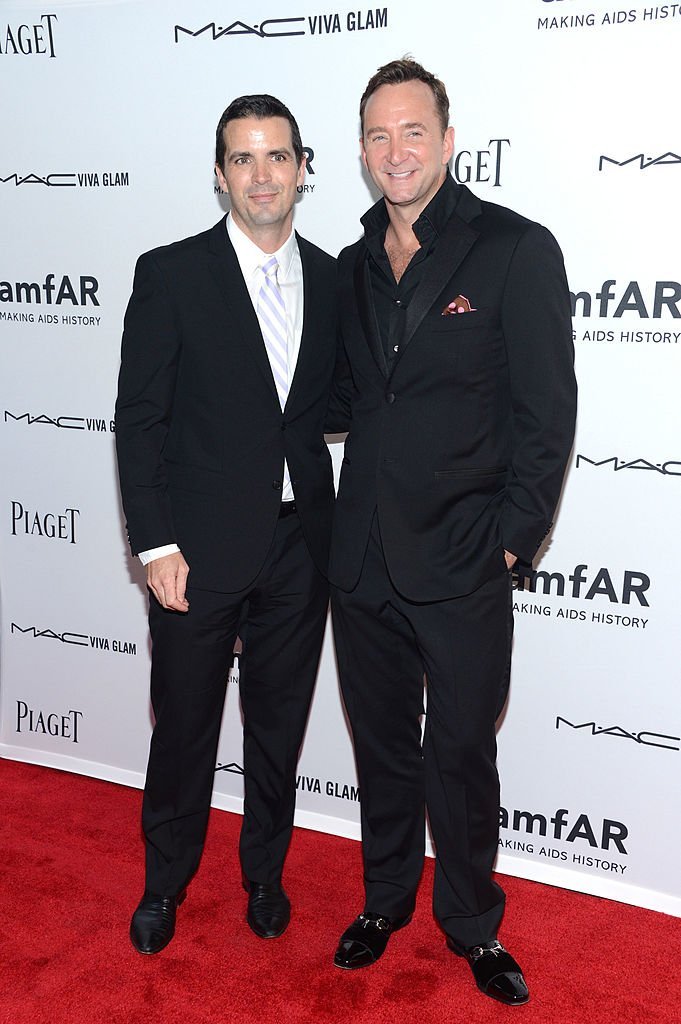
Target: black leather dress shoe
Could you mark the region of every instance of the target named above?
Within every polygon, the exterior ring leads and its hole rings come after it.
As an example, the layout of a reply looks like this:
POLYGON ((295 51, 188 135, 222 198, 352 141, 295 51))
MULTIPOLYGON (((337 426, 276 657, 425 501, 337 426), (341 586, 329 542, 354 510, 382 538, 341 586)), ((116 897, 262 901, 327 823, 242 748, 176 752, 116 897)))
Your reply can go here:
POLYGON ((352 970, 367 966, 377 961, 384 952, 391 934, 411 922, 411 915, 392 920, 374 913, 361 913, 342 935, 334 957, 334 965, 347 970, 352 970))
POLYGON ((478 988, 485 994, 508 1005, 521 1005, 529 1001, 529 991, 520 967, 513 957, 507 952, 501 943, 495 940, 476 946, 461 948, 448 938, 447 943, 449 947, 456 955, 465 957, 470 965, 478 988))
POLYGON ((244 887, 249 894, 247 912, 247 922, 254 933, 263 939, 279 937, 284 932, 290 921, 290 903, 280 884, 267 884, 244 881, 244 887))
POLYGON ((186 890, 175 896, 166 897, 145 893, 131 920, 130 937, 133 945, 141 954, 154 954, 159 952, 169 944, 175 933, 176 910, 186 897, 186 890))

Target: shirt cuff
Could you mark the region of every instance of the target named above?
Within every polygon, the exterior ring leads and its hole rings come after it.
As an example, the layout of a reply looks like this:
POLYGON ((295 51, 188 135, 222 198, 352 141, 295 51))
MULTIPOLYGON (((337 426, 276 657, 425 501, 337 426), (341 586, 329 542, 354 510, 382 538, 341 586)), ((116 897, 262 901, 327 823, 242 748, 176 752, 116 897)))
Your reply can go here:
POLYGON ((180 549, 177 544, 168 544, 168 545, 146 550, 138 553, 138 556, 143 566, 146 566, 151 561, 166 555, 174 553, 178 553, 180 549))

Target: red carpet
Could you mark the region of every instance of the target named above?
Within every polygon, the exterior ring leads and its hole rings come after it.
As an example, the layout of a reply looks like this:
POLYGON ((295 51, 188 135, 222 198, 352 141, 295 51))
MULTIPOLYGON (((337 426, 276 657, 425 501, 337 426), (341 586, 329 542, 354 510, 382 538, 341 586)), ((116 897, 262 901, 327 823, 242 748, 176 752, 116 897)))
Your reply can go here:
POLYGON ((379 964, 355 973, 338 971, 330 962, 339 934, 361 908, 360 848, 358 843, 296 829, 287 865, 286 886, 294 907, 291 925, 281 940, 259 941, 244 923, 245 902, 236 853, 239 817, 214 810, 203 864, 178 915, 178 932, 169 948, 155 957, 140 957, 128 942, 129 917, 143 889, 142 850, 138 824, 141 793, 99 781, 5 760, 0 762, 0 1021, 4 1024, 275 1024, 342 1022, 384 1024, 413 1020, 430 1024, 514 1020, 528 1024, 677 1024, 681 1019, 681 920, 505 876, 508 910, 501 937, 522 963, 533 996, 527 1007, 507 1008, 478 993, 466 964, 448 952, 430 913, 432 862, 427 863, 414 923, 395 936, 379 964))

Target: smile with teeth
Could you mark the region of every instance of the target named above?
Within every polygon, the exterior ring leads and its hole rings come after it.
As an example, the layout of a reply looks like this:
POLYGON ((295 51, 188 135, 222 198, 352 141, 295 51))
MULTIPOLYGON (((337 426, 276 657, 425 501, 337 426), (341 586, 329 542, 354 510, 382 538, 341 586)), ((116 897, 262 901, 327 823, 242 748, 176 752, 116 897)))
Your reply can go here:
POLYGON ((408 177, 415 172, 412 170, 408 171, 394 172, 389 171, 385 173, 391 177, 403 179, 408 177))

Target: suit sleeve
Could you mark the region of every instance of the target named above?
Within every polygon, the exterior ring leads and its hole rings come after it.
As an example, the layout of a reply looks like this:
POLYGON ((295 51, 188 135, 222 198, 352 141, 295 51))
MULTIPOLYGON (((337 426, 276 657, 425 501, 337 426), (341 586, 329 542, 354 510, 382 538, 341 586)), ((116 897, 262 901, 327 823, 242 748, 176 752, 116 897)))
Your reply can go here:
POLYGON ((132 293, 125 316, 115 417, 117 454, 121 494, 131 548, 133 553, 177 542, 168 495, 163 452, 169 426, 181 346, 179 328, 170 293, 153 254, 147 253, 138 259, 132 293))
POLYGON ((355 390, 349 362, 346 353, 341 331, 339 326, 337 337, 336 359, 324 429, 327 434, 347 432, 350 428, 352 396, 355 390))
POLYGON ((507 348, 512 408, 512 458, 501 524, 503 546, 529 564, 542 541, 550 530, 574 436, 577 391, 574 370, 574 352, 569 291, 561 252, 553 236, 541 225, 532 225, 520 238, 511 260, 502 302, 502 323, 507 348))

